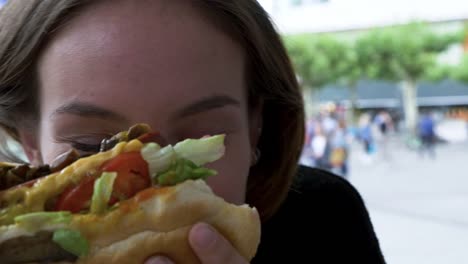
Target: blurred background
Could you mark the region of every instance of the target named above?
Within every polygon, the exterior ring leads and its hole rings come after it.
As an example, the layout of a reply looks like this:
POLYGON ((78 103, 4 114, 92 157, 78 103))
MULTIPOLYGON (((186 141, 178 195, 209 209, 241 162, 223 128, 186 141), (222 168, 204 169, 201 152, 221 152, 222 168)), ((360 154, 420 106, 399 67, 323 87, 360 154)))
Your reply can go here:
POLYGON ((468 243, 468 0, 260 0, 282 34, 302 88, 307 108, 307 135, 300 163, 332 171, 347 179, 361 192, 369 211, 388 263, 402 264, 417 263, 468 263, 466 247, 468 243))

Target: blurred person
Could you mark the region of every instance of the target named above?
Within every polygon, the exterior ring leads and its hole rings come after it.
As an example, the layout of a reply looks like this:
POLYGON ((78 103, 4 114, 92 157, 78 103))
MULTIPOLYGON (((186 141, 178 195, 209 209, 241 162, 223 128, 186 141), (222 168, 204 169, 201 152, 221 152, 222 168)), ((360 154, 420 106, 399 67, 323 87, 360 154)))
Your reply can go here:
MULTIPOLYGON (((37 165, 49 163, 58 155, 74 147, 84 156, 97 152, 102 140, 137 123, 143 122, 158 130, 171 144, 183 139, 221 133, 226 135, 226 151, 223 158, 210 165, 220 174, 207 180, 214 193, 234 204, 248 203, 258 209, 262 223, 262 238, 253 263, 372 263, 379 264, 385 262, 366 207, 358 191, 349 183, 334 174, 305 166, 297 166, 304 140, 304 108, 300 87, 283 44, 268 15, 255 0, 224 1, 220 0, 165 0, 155 1, 133 0, 10 0, 0 11, 0 124, 5 131, 22 145, 29 163, 37 165)), ((191 227, 187 241, 202 264, 246 264, 238 252, 214 227, 199 223, 191 227)), ((324 152, 324 137, 319 134, 312 139, 317 155, 324 152)), ((169 258, 158 254, 155 249, 154 256, 145 263, 173 263, 169 258)))
POLYGON ((374 121, 378 127, 380 132, 383 137, 386 137, 393 128, 393 121, 391 116, 387 111, 381 110, 376 116, 374 121))
POLYGON ((324 133, 322 126, 318 123, 315 127, 314 134, 313 138, 311 140, 311 144, 310 144, 312 156, 314 160, 315 164, 316 167, 327 170, 328 168, 329 170, 328 157, 328 153, 327 148, 329 147, 329 143, 328 139, 324 133))
POLYGON ((330 153, 329 162, 333 172, 346 178, 347 178, 349 166, 348 162, 349 156, 349 140, 346 122, 344 119, 340 119, 338 123, 338 127, 333 133, 330 138, 330 146, 331 150, 330 153))
POLYGON ((374 139, 375 138, 370 114, 366 113, 362 115, 361 116, 359 122, 358 134, 358 138, 361 143, 362 143, 364 156, 365 161, 368 162, 372 161, 372 156, 375 152, 376 151, 374 139))
POLYGON ((378 134, 378 138, 376 138, 377 143, 378 141, 379 149, 379 153, 381 153, 383 160, 387 161, 391 159, 391 157, 390 153, 388 149, 389 137, 389 135, 394 128, 393 123, 392 117, 391 116, 387 111, 383 110, 378 113, 374 119, 374 122, 376 126, 378 132, 373 134, 378 134))
POLYGON ((434 129, 435 127, 434 120, 430 112, 424 111, 421 115, 418 125, 418 136, 421 143, 419 151, 422 158, 427 153, 431 158, 435 158, 436 154, 435 149, 436 138, 434 129))
POLYGON ((323 116, 322 120, 321 121, 322 131, 326 136, 330 136, 337 128, 338 127, 338 123, 336 117, 336 115, 334 111, 329 111, 327 110, 323 116))

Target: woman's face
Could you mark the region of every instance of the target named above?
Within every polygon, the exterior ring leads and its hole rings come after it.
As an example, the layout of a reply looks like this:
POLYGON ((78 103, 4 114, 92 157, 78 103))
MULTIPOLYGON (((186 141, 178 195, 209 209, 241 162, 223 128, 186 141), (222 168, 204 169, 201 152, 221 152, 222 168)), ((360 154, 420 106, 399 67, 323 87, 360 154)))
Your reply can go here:
POLYGON ((95 150, 104 137, 126 129, 133 124, 143 122, 158 130, 172 143, 185 139, 225 133, 226 152, 224 157, 210 166, 220 173, 207 180, 215 192, 230 202, 240 203, 244 201, 246 183, 251 161, 251 152, 256 140, 258 114, 248 116, 243 49, 227 35, 215 27, 191 6, 183 1, 106 1, 91 6, 58 30, 45 48, 37 65, 38 79, 40 90, 40 123, 37 140, 43 162, 49 162, 72 146, 84 152, 95 150))

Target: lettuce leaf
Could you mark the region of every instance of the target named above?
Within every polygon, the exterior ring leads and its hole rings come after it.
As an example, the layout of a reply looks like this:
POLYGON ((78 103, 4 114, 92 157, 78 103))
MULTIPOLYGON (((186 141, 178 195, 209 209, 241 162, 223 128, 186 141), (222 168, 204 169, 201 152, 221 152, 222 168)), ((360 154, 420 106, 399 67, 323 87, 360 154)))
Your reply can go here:
POLYGON ((114 181, 117 176, 117 172, 103 172, 100 178, 95 181, 93 195, 91 201, 90 213, 94 214, 98 214, 102 213, 106 211, 108 207, 108 203, 111 197, 114 181))
POLYGON ((53 241, 59 245, 65 250, 79 257, 88 255, 89 250, 89 243, 86 238, 83 237, 79 231, 67 229, 59 229, 54 232, 53 237, 53 241))
POLYGON ((149 165, 149 172, 154 183, 162 185, 173 185, 181 182, 187 179, 203 179, 209 176, 216 175, 215 171, 200 166, 218 160, 224 155, 225 150, 224 141, 226 135, 222 134, 213 136, 196 139, 187 139, 178 143, 174 146, 170 145, 162 148, 156 143, 149 143, 144 146, 141 151, 142 156, 149 165))
POLYGON ((216 171, 198 166, 191 161, 183 158, 181 158, 176 161, 169 167, 167 171, 163 172, 158 176, 156 180, 158 185, 165 186, 169 186, 177 184, 186 180, 193 179, 191 180, 201 179, 205 179, 210 176, 216 175, 217 173, 216 171))

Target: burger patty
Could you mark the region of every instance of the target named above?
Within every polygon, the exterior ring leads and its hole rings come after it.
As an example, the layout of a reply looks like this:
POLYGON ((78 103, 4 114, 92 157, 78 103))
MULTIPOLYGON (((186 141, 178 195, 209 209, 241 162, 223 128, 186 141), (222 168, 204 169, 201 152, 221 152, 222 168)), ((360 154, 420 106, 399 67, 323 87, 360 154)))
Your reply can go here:
POLYGON ((8 164, 0 164, 0 191, 7 189, 26 182, 42 177, 51 173, 50 165, 47 165, 36 167, 31 166, 27 164, 10 165, 8 164))
MULTIPOLYGON (((57 157, 50 165, 44 165, 36 167, 28 164, 18 164, 0 163, 0 191, 25 183, 61 170, 82 157, 79 152, 74 149, 70 149, 70 150, 57 157)), ((128 131, 121 132, 107 139, 102 140, 100 147, 101 152, 107 151, 113 148, 118 143, 140 138, 151 130, 149 126, 144 124, 136 124, 128 129, 128 131)), ((162 146, 168 145, 166 141, 161 135, 157 133, 152 135, 151 141, 157 142, 162 146)))
POLYGON ((1 264, 35 263, 68 262, 76 262, 77 257, 63 249, 52 240, 53 232, 42 231, 33 236, 24 236, 11 239, 0 244, 0 248, 1 264))

